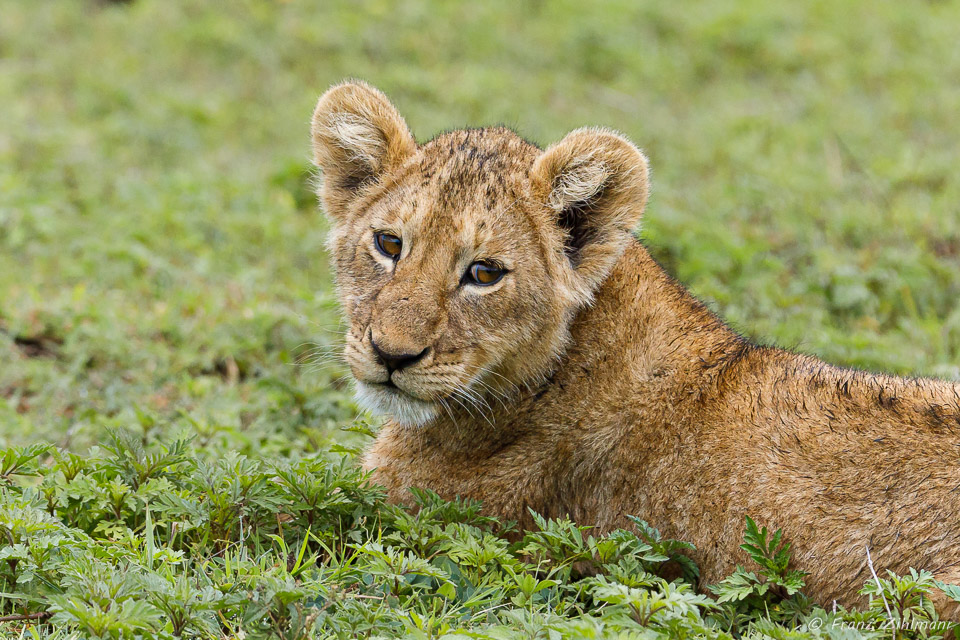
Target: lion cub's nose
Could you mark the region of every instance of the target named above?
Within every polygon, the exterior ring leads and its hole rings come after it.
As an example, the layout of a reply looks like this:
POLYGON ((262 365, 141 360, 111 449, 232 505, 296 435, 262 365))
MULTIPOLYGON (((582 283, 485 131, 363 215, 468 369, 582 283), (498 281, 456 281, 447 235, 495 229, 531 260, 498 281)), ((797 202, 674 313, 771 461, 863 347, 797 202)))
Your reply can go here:
POLYGON ((383 350, 371 338, 371 344, 376 356, 386 367, 389 373, 401 370, 419 361, 427 354, 429 347, 425 348, 418 353, 390 353, 383 350))

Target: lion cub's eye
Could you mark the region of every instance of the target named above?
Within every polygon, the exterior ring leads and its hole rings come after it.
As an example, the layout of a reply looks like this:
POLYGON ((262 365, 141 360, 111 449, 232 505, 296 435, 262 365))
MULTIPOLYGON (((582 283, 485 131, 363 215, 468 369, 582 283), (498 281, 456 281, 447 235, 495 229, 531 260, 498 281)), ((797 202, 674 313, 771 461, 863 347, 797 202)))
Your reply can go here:
POLYGON ((398 259, 402 250, 402 242, 399 237, 383 232, 375 232, 374 237, 375 245, 379 252, 385 256, 394 260, 398 259))
POLYGON ((464 277, 464 281, 473 284, 481 286, 490 286, 500 281, 507 271, 504 268, 494 263, 483 261, 479 261, 470 265, 464 277))

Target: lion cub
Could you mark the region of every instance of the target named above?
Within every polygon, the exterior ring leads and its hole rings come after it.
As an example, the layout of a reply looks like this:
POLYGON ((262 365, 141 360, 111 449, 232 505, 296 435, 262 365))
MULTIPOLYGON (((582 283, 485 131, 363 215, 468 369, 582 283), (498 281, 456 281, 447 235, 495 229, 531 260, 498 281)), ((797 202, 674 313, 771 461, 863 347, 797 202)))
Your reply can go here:
POLYGON ((528 508, 551 517, 567 516, 603 531, 630 525, 626 515, 642 516, 669 537, 693 541, 704 582, 716 582, 748 559, 740 548, 745 515, 786 532, 798 567, 809 572, 807 592, 822 603, 857 604, 857 591, 870 577, 865 548, 869 548, 877 570, 928 569, 945 582, 960 579, 960 537, 953 527, 960 503, 960 385, 929 379, 903 379, 834 367, 811 357, 749 343, 730 329, 660 268, 633 235, 648 197, 648 162, 632 143, 608 129, 579 129, 544 151, 504 128, 453 131, 419 145, 387 97, 367 84, 352 82, 333 87, 321 97, 311 122, 314 159, 324 178, 319 194, 332 226, 329 238, 339 296, 348 322, 345 351, 361 404, 389 418, 362 463, 398 502, 409 499, 408 487, 428 487, 444 496, 480 498, 489 512, 530 526, 528 508))

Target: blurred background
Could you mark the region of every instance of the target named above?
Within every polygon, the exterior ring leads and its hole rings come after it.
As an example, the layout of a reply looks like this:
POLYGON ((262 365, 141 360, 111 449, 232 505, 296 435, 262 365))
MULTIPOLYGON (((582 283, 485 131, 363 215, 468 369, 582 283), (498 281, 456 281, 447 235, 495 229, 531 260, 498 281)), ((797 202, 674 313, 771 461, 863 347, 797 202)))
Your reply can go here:
POLYGON ((582 125, 604 125, 623 131, 645 150, 652 161, 654 190, 640 235, 668 269, 744 334, 859 368, 960 378, 960 123, 960 5, 954 2, 788 2, 706 0, 698 3, 499 0, 484 2, 204 2, 136 0, 127 3, 0 0, 0 445, 47 440, 77 449, 97 441, 106 427, 197 433, 199 443, 246 451, 315 449, 352 441, 339 429, 357 414, 341 369, 327 356, 340 331, 323 246, 325 223, 311 194, 308 129, 314 101, 327 86, 349 76, 367 79, 389 94, 421 141, 448 128, 504 123, 543 145, 582 125))

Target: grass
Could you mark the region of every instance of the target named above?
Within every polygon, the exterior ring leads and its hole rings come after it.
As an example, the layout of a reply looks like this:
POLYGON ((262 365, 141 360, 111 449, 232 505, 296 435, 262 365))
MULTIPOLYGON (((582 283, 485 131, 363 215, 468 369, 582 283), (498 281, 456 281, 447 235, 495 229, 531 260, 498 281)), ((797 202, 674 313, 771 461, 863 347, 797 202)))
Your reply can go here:
MULTIPOLYGON (((46 442, 83 455, 100 482, 117 482, 136 493, 120 471, 104 470, 113 436, 133 432, 150 449, 191 437, 178 486, 188 502, 208 494, 191 485, 199 463, 232 452, 265 469, 348 453, 367 439, 359 425, 342 370, 310 361, 311 348, 337 344, 339 328, 323 246, 325 224, 310 193, 307 130, 313 102, 326 86, 348 76, 364 77, 389 93, 420 139, 462 125, 505 123, 543 144, 578 126, 602 124, 625 132, 650 155, 655 187, 641 233, 666 267, 744 333, 855 367, 960 379, 960 184, 953 161, 960 146, 960 56, 955 34, 960 12, 956 3, 843 2, 779 3, 706 1, 693 9, 683 3, 494 1, 485 3, 275 2, 192 3, 177 1, 38 3, 0 1, 0 448, 46 442)), ((120 539, 146 542, 147 495, 104 520, 104 531, 55 506, 47 509, 67 531, 86 559, 120 539)), ((2 500, 28 500, 20 509, 34 509, 35 476, 10 476, 2 500)), ((308 540, 297 510, 284 545, 308 540)), ((182 553, 213 549, 216 535, 205 542, 171 542, 182 553)), ((62 473, 49 450, 34 459, 47 475, 62 473)), ((266 536, 249 545, 262 558, 279 557, 266 536)), ((50 582, 67 594, 85 588, 50 574, 50 582)), ((359 546, 369 542, 367 525, 349 526, 359 546)), ((26 605, 0 595, 0 616, 26 605)), ((389 636, 400 626, 369 627, 389 636)), ((46 599, 28 610, 47 611, 46 599)))

